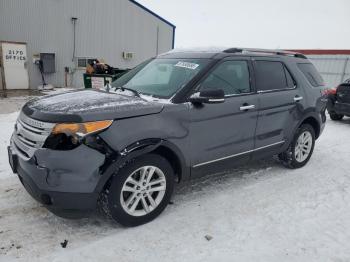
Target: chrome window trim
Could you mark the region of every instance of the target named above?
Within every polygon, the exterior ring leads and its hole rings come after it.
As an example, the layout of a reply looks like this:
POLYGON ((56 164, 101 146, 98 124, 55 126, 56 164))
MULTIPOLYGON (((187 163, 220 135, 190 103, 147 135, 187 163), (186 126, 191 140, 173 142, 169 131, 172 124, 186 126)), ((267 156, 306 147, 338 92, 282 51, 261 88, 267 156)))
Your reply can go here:
POLYGON ((294 87, 290 88, 273 89, 267 90, 258 90, 257 93, 259 94, 264 93, 268 93, 275 92, 293 90, 297 89, 297 88, 296 84, 294 87))
POLYGON ((223 98, 219 98, 215 99, 217 98, 215 98, 209 99, 209 102, 215 102, 213 103, 218 102, 223 102, 226 100, 223 98))
POLYGON ((245 93, 235 94, 231 94, 225 95, 225 98, 237 97, 241 96, 252 95, 257 93, 255 92, 248 92, 250 93, 245 93))
POLYGON ((194 165, 193 168, 199 167, 205 165, 220 161, 235 157, 246 154, 250 153, 263 149, 274 146, 285 143, 284 139, 283 141, 278 142, 268 145, 254 149, 239 153, 235 154, 220 158, 208 161, 194 165))

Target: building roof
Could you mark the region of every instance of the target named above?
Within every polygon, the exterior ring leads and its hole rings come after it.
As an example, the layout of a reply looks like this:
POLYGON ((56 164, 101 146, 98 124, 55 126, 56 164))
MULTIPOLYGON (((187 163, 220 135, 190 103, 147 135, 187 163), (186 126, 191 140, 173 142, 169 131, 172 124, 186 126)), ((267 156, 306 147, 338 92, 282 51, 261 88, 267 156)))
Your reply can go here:
POLYGON ((350 55, 350 50, 348 49, 295 49, 291 50, 287 50, 290 51, 301 53, 305 55, 350 55))
POLYGON ((160 16, 143 5, 138 2, 134 0, 129 0, 129 1, 142 9, 150 14, 164 22, 174 28, 176 28, 176 26, 167 20, 160 16))

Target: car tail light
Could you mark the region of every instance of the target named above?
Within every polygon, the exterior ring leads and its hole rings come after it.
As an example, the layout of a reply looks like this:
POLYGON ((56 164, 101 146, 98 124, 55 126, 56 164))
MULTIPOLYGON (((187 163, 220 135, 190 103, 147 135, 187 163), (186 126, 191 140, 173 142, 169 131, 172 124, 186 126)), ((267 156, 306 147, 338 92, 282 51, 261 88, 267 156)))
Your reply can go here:
POLYGON ((335 88, 327 89, 323 90, 323 95, 327 95, 325 96, 331 95, 335 95, 337 91, 337 87, 335 88))

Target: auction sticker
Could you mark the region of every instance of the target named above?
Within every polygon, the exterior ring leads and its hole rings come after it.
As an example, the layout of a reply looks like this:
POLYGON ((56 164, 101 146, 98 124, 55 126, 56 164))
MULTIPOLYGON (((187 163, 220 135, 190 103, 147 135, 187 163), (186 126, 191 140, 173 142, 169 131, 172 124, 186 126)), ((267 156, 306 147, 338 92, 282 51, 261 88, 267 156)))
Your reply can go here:
POLYGON ((180 67, 186 68, 189 69, 194 70, 200 65, 198 64, 188 62, 180 61, 176 64, 175 65, 175 66, 180 67))

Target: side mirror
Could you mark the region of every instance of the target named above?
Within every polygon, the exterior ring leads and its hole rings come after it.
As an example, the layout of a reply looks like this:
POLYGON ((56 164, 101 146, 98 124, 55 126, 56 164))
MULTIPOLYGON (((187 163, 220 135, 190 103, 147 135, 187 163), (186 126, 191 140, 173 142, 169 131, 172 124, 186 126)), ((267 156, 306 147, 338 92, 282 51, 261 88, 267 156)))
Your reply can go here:
POLYGON ((225 100, 225 95, 223 90, 221 89, 209 89, 207 90, 203 90, 194 94, 190 96, 189 101, 194 104, 201 104, 205 103, 210 104, 219 103, 223 103, 225 100))

